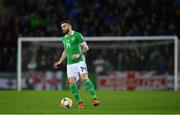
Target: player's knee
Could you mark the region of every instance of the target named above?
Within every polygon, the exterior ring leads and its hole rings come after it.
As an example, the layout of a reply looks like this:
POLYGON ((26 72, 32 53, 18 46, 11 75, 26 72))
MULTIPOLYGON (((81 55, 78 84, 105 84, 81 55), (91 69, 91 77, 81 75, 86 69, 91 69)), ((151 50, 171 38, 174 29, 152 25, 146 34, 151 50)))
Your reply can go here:
POLYGON ((72 84, 76 83, 76 78, 74 77, 70 77, 68 80, 69 84, 72 84))
POLYGON ((84 80, 88 80, 89 78, 88 79, 88 75, 89 74, 85 73, 80 75, 82 81, 83 80, 84 82, 84 80))

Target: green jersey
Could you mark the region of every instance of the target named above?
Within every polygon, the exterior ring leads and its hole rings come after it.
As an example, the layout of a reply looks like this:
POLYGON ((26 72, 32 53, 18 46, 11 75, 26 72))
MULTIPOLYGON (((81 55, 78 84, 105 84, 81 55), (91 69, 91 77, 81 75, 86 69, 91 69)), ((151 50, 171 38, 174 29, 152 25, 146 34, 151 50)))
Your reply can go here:
POLYGON ((67 64, 72 64, 77 63, 81 61, 84 61, 85 60, 84 55, 82 55, 78 58, 75 60, 72 59, 72 55, 75 54, 79 53, 81 50, 81 43, 82 43, 84 42, 82 34, 78 32, 72 31, 71 35, 65 35, 62 40, 64 46, 65 52, 66 50, 67 64))

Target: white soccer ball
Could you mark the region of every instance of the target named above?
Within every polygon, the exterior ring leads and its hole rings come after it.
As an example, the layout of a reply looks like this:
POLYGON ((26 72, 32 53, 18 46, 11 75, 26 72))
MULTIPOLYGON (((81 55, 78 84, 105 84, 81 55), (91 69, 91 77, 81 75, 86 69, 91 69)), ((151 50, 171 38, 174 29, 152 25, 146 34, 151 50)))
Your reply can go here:
POLYGON ((71 108, 73 103, 73 102, 70 98, 66 97, 62 99, 60 103, 60 107, 64 109, 67 108, 71 108))

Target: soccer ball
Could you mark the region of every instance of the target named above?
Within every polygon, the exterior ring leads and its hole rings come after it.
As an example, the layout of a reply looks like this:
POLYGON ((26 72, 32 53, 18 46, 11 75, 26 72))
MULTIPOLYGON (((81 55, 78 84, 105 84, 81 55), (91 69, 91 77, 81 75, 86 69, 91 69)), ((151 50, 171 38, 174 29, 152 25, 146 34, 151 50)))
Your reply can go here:
POLYGON ((60 107, 64 109, 67 108, 71 108, 72 106, 73 101, 69 98, 67 97, 66 97, 62 99, 60 103, 60 107))

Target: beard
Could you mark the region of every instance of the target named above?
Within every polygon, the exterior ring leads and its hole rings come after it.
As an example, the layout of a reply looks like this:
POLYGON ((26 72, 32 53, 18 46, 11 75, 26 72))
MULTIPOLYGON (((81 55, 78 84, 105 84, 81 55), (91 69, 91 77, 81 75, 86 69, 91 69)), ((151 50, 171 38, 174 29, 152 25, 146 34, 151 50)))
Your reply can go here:
POLYGON ((71 30, 68 29, 63 31, 64 34, 69 34, 67 33, 71 30))

